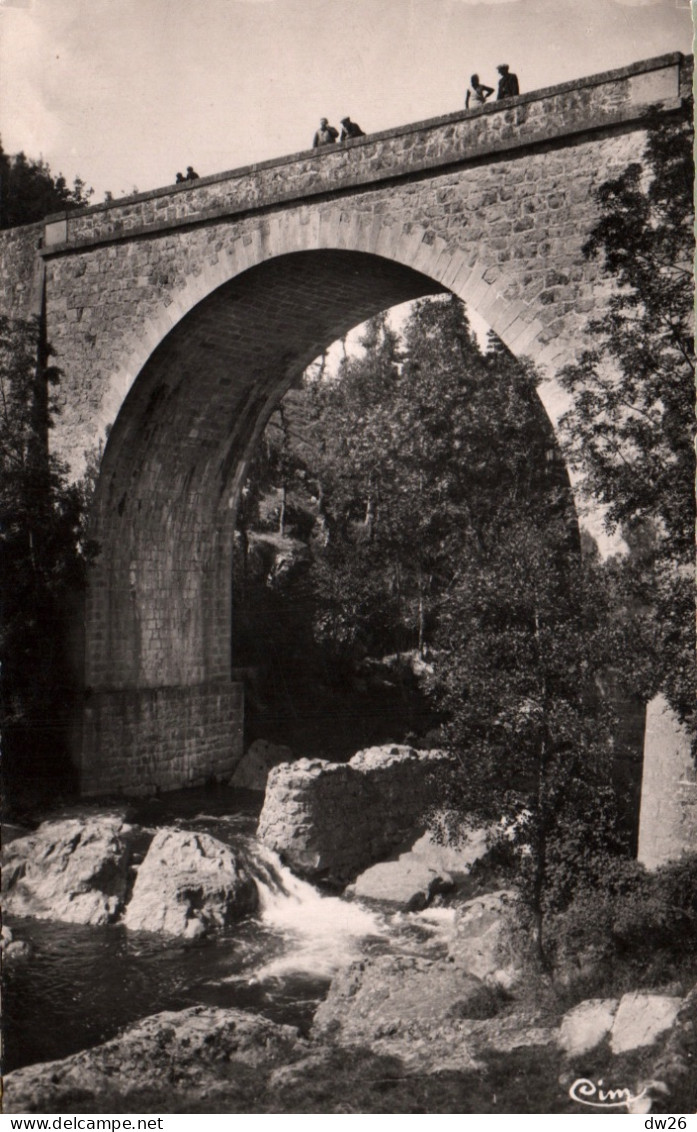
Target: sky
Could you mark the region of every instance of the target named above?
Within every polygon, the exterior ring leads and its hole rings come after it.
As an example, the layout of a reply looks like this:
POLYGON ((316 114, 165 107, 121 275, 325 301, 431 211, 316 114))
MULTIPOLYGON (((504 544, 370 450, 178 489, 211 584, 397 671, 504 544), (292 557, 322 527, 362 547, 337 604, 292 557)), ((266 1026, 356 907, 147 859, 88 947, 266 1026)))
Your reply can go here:
POLYGON ((348 113, 367 133, 461 109, 469 76, 475 70, 483 81, 495 87, 497 64, 508 62, 525 92, 672 51, 692 51, 692 20, 688 0, 0 0, 0 135, 5 151, 43 158, 71 181, 77 173, 95 190, 94 203, 108 190, 115 195, 167 185, 191 163, 202 176, 308 148, 321 115, 336 124, 348 113))

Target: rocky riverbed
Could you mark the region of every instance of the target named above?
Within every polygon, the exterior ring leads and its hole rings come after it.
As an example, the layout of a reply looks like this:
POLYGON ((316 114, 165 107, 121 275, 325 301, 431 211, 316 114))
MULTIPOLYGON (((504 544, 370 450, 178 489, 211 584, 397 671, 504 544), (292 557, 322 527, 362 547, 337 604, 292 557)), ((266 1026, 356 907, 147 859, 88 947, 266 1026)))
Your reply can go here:
MULTIPOLYGON (((10 1016, 29 988, 56 980, 60 1008, 101 1017, 98 1027, 66 1026, 67 1050, 29 1055, 5 1079, 5 1112, 581 1112, 606 1082, 623 1091, 623 1111, 673 1111, 671 1098, 687 1096, 697 1060, 697 994, 684 984, 571 1003, 529 980, 507 930, 515 899, 490 870, 484 884, 477 866, 486 850, 485 831, 476 831, 455 851, 436 844, 416 820, 409 845, 391 832, 392 857, 380 837, 351 856, 346 835, 352 807, 334 821, 337 859, 331 857, 331 823, 307 824, 307 816, 337 780, 335 770, 314 759, 306 767, 272 770, 264 810, 280 815, 279 796, 296 793, 284 820, 260 823, 298 846, 304 873, 312 855, 321 876, 352 881, 344 895, 323 893, 291 872, 273 849, 253 837, 254 815, 231 817, 229 795, 177 814, 161 802, 140 813, 126 807, 84 807, 58 815, 11 841, 5 852, 3 945, 10 1016), (70 964, 51 960, 62 939, 70 964)), ((356 797, 372 795, 366 829, 380 809, 380 782, 394 805, 396 782, 413 780, 418 755, 392 748, 385 755, 364 753, 351 770, 356 797)), ((60 1032, 60 1021, 39 1005, 33 1024, 60 1032)), ((12 1025, 6 1035, 12 1064, 12 1025)))

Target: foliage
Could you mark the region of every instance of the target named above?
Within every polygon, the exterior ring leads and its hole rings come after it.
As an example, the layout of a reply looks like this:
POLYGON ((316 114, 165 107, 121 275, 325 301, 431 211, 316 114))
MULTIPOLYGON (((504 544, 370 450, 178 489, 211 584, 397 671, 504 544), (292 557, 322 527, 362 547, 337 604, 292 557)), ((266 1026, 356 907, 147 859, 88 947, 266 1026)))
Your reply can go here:
POLYGON ((67 725, 75 689, 75 673, 67 643, 68 626, 84 581, 85 566, 95 549, 85 541, 82 523, 84 503, 81 487, 67 485, 64 469, 48 450, 48 431, 54 410, 50 391, 60 378, 57 369, 49 364, 49 350, 43 345, 41 328, 36 321, 11 320, 3 316, 0 320, 0 509, 2 524, 0 661, 2 665, 3 776, 11 793, 27 776, 60 773, 63 768, 62 731, 67 725))
POLYGON ((686 107, 681 121, 656 125, 649 131, 644 164, 634 163, 598 190, 600 217, 584 250, 587 257, 601 257, 605 272, 620 284, 610 299, 607 315, 589 323, 592 346, 562 377, 575 401, 564 422, 569 460, 581 472, 584 494, 605 506, 608 530, 621 529, 631 553, 613 566, 618 605, 633 641, 632 680, 638 671, 642 694, 647 699, 660 690, 697 740, 695 662, 694 553, 695 507, 694 480, 694 444, 693 169, 690 107, 686 107))
MULTIPOLYGON (((543 928, 545 914, 561 901, 588 856, 617 841, 615 804, 612 783, 611 716, 598 690, 597 676, 613 659, 614 635, 608 628, 608 608, 602 576, 572 552, 568 520, 551 490, 546 514, 542 499, 531 495, 528 501, 501 500, 494 518, 469 556, 444 614, 438 639, 437 670, 441 675, 442 704, 448 715, 446 733, 460 765, 449 786, 450 802, 479 821, 498 822, 499 837, 510 842, 519 859, 519 885, 525 902, 533 913, 540 957, 544 959, 543 928)), ((516 444, 509 440, 508 455, 514 461, 516 444)))
POLYGON ((680 974, 680 964, 697 959, 697 854, 690 854, 651 873, 635 861, 600 853, 593 873, 578 879, 572 898, 563 912, 549 917, 547 927, 548 946, 557 966, 567 972, 587 973, 596 978, 621 980, 635 986, 642 982, 668 981, 680 974))
POLYGON ((0 230, 35 222, 52 213, 86 206, 93 192, 79 177, 75 178, 71 188, 62 174, 54 175, 46 161, 30 159, 22 152, 12 156, 5 153, 0 143, 0 230))
POLYGON ((434 642, 442 606, 459 575, 471 541, 480 538, 485 516, 508 491, 524 495, 537 457, 546 464, 550 439, 546 433, 535 451, 512 468, 501 457, 516 410, 540 423, 528 391, 521 392, 530 381, 509 357, 483 355, 471 331, 462 304, 452 297, 415 303, 399 343, 383 316, 369 324, 362 356, 345 361, 339 380, 320 388, 318 475, 322 481, 326 544, 316 563, 318 593, 325 597, 324 626, 328 636, 371 653, 416 649, 423 655, 434 642), (497 478, 508 474, 509 479, 490 490, 497 478))

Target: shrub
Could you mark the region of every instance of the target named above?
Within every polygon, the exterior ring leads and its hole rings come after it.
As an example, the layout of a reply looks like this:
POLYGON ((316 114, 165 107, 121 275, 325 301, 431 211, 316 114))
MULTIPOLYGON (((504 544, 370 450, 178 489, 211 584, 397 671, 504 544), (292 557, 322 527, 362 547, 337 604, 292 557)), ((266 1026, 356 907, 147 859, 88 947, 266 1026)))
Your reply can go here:
POLYGON ((625 858, 606 857, 602 872, 592 885, 582 881, 564 911, 548 916, 546 926, 547 945, 556 971, 584 973, 605 971, 609 975, 617 976, 624 970, 641 979, 671 979, 683 963, 697 960, 697 854, 690 854, 651 873, 636 862, 625 858))

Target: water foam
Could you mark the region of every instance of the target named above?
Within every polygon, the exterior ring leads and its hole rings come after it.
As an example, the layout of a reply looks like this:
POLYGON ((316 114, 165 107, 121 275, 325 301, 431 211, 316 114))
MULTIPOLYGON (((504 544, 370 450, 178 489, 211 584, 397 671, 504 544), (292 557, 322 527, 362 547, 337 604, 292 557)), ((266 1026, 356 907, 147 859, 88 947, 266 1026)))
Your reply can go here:
POLYGON ((298 878, 283 864, 275 853, 256 843, 251 859, 259 892, 261 922, 269 928, 282 933, 287 943, 285 953, 273 959, 255 973, 258 980, 296 973, 307 973, 319 978, 329 977, 340 967, 361 956, 362 944, 367 938, 384 936, 386 928, 380 917, 356 902, 322 894, 310 884, 298 878))

